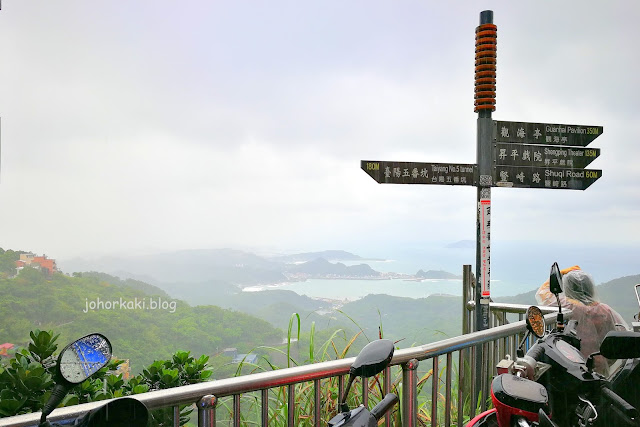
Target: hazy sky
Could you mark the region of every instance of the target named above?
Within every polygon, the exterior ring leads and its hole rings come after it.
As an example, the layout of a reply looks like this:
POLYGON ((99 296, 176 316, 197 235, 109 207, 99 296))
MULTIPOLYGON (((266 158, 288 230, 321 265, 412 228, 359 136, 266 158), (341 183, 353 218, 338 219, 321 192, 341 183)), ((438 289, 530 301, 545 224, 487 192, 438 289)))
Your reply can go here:
POLYGON ((640 241, 640 48, 640 3, 632 1, 595 2, 485 1, 136 1, 118 2, 3 0, 0 15, 0 114, 2 121, 0 188, 0 247, 30 250, 56 257, 113 252, 134 253, 194 248, 259 247, 284 250, 367 249, 378 254, 396 245, 475 239, 475 187, 378 185, 359 168, 361 159, 436 162, 476 163, 476 115, 473 111, 474 33, 481 10, 492 9, 498 30, 497 120, 601 125, 605 133, 590 145, 603 151, 589 167, 603 170, 603 177, 585 191, 493 188, 492 245, 504 240, 563 240, 579 245, 587 241, 635 245, 640 241))

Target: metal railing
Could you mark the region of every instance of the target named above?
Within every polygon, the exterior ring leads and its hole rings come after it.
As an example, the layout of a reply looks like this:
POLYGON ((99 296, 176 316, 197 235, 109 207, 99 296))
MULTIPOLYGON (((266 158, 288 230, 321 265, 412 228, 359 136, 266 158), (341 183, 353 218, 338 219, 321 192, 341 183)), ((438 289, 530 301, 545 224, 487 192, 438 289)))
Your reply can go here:
MULTIPOLYGON (((430 412, 426 412, 431 426, 463 425, 464 421, 475 416, 478 410, 486 410, 489 395, 490 380, 496 364, 507 354, 514 354, 526 328, 522 315, 528 306, 491 303, 491 309, 495 326, 483 331, 471 333, 432 343, 396 351, 391 364, 402 368, 402 381, 400 386, 402 426, 418 426, 418 392, 417 367, 425 362, 432 368, 431 385, 431 395, 426 398, 430 412), (519 320, 508 324, 506 313, 518 313, 519 320), (476 357, 482 358, 481 372, 475 372, 476 357), (444 405, 442 419, 439 418, 438 404, 444 405)), ((231 419, 227 422, 234 426, 241 426, 241 395, 248 393, 260 391, 260 423, 264 426, 269 425, 269 390, 286 387, 286 425, 291 426, 299 425, 302 419, 313 420, 313 425, 320 426, 327 421, 321 419, 322 393, 321 380, 338 377, 338 400, 343 396, 344 378, 355 358, 348 358, 218 380, 140 394, 132 396, 142 402, 151 410, 163 408, 173 408, 173 425, 179 427, 180 405, 197 405, 198 426, 216 426, 216 410, 221 398, 232 397, 231 419), (296 384, 313 383, 313 409, 311 414, 296 414, 295 405, 296 384)), ((103 401, 56 409, 49 419, 53 421, 79 416, 104 404, 103 401)), ((27 426, 38 425, 39 412, 0 419, 0 426, 27 426)), ((388 367, 383 374, 383 393, 391 391, 392 368, 388 367)), ((544 316, 548 324, 554 324, 557 313, 554 308, 541 307, 550 313, 544 316)), ((463 327, 469 311, 473 306, 473 302, 467 302, 464 307, 463 327)), ((362 387, 362 403, 367 404, 369 387, 362 387)), ((385 425, 391 425, 391 420, 388 413, 385 425)), ((465 274, 466 281, 472 277, 465 274)))

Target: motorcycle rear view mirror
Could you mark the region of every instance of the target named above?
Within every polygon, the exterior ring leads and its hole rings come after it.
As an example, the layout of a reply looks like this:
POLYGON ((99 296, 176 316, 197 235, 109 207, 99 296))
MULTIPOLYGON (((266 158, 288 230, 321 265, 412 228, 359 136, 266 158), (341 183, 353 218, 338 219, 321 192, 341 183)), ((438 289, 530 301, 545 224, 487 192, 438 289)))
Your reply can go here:
POLYGON ((524 356, 523 346, 527 339, 530 333, 533 333, 536 337, 541 338, 544 334, 546 326, 544 318, 540 309, 536 306, 530 306, 526 311, 525 319, 527 327, 527 331, 518 345, 516 353, 519 358, 524 356))
POLYGON ((346 387, 340 407, 344 413, 350 411, 346 405, 347 398, 351 385, 356 377, 371 377, 383 371, 390 363, 394 353, 394 346, 392 341, 385 339, 380 339, 369 343, 362 349, 351 366, 349 372, 349 380, 346 387))
POLYGON ((544 335, 546 327, 544 318, 541 310, 536 306, 530 306, 526 312, 526 323, 529 331, 530 331, 538 338, 542 338, 544 335))
POLYGON ((551 267, 550 278, 550 291, 555 295, 557 295, 563 291, 562 284, 562 276, 559 267, 556 261, 551 267))
POLYGON ((107 365, 112 356, 112 348, 108 339, 104 336, 100 334, 94 333, 81 338, 67 345, 61 352, 58 359, 58 371, 61 377, 68 382, 75 385, 83 382, 100 369, 107 365))
POLYGON ((640 333, 629 331, 610 331, 605 337, 600 346, 600 354, 606 358, 611 359, 630 359, 640 357, 640 333))
POLYGON ((90 377, 103 367, 107 365, 111 358, 112 352, 112 347, 108 339, 103 335, 95 333, 83 337, 69 344, 61 351, 57 361, 57 370, 56 383, 49 399, 43 407, 41 414, 41 424, 46 423, 46 418, 62 401, 70 388, 77 384, 81 383, 90 377))
POLYGON ((393 342, 385 339, 373 341, 365 346, 356 358, 350 369, 350 374, 356 376, 371 377, 381 372, 390 362, 394 352, 393 342))

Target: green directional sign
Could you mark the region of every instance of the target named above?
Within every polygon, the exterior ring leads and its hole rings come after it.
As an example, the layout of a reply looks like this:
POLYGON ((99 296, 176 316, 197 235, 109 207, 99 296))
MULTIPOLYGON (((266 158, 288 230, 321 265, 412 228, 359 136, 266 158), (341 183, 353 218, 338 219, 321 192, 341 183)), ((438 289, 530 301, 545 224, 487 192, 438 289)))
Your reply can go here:
POLYGON ((361 160, 361 168, 378 183, 403 184, 429 184, 452 185, 476 185, 476 164, 444 163, 402 162, 384 161, 361 160))
POLYGON ((603 133, 603 126, 583 125, 551 124, 522 122, 494 121, 494 140, 497 142, 521 143, 585 147, 603 133))
POLYGON ((500 187, 535 188, 559 189, 574 190, 584 190, 602 176, 602 170, 563 168, 512 166, 499 165, 494 167, 493 180, 493 186, 500 187))
POLYGON ((592 148, 553 146, 526 144, 500 143, 495 143, 493 146, 493 162, 497 165, 503 165, 526 166, 562 168, 583 168, 587 166, 600 155, 600 148, 592 148))

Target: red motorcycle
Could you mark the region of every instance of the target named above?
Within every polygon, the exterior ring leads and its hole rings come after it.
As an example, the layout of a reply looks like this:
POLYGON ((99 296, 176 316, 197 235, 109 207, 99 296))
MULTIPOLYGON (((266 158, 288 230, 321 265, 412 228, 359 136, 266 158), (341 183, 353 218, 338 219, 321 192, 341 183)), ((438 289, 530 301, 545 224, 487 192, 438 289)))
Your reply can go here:
MULTIPOLYGON (((599 351, 585 359, 580 350, 580 340, 575 331, 576 321, 569 321, 565 328, 561 307, 558 316, 556 329, 545 335, 544 318, 539 308, 532 306, 526 312, 527 334, 532 333, 540 339, 524 354, 522 349, 526 336, 519 345, 517 360, 504 359, 498 365, 498 374, 491 383, 491 396, 494 408, 477 416, 468 423, 466 427, 557 426, 563 427, 610 426, 640 426, 640 416, 633 400, 632 404, 620 396, 637 396, 637 384, 631 382, 629 378, 636 378, 640 373, 637 369, 640 352, 640 333, 625 331, 610 331, 603 341, 599 351), (595 355, 601 355, 609 359, 628 359, 620 370, 608 379, 593 370, 595 355)), ((550 284, 551 290, 557 297, 562 290, 562 276, 555 262, 551 270, 550 284)))

